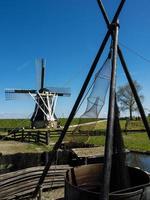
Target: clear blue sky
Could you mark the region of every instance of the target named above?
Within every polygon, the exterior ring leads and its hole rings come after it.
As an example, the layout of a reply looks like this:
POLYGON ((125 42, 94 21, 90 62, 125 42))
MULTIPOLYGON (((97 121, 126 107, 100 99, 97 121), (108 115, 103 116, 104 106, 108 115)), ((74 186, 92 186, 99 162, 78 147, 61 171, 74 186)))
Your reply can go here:
MULTIPOLYGON (((0 68, 1 72, 0 87, 0 116, 20 116, 24 115, 27 116, 32 113, 34 106, 33 99, 13 101, 5 101, 4 92, 5 88, 36 88, 35 67, 35 59, 42 57, 46 59, 47 64, 46 69, 46 86, 65 86, 71 88, 72 96, 69 98, 61 98, 58 103, 57 112, 59 116, 67 115, 70 111, 83 82, 107 29, 98 6, 96 0, 0 0, 0 68)), ((126 0, 126 3, 119 18, 120 24, 119 41, 150 60, 150 0, 135 0, 137 1, 126 0)), ((145 97, 144 103, 144 107, 150 108, 150 95, 149 91, 150 79, 150 62, 145 61, 122 46, 122 48, 130 71, 133 76, 139 83, 143 87, 142 92, 145 97)), ((119 2, 119 0, 102 0, 105 6, 111 20, 119 2)), ((123 85, 126 81, 118 61, 118 85, 123 85)), ((109 42, 107 47, 99 63, 98 68, 102 64, 108 51, 109 42)), ((107 106, 105 106, 101 116, 104 116, 107 111, 107 106)))

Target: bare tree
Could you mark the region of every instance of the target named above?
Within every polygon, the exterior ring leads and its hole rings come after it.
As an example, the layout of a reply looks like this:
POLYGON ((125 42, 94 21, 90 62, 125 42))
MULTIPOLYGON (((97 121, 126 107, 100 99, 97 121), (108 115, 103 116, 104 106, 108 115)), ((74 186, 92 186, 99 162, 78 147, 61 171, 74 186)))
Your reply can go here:
MULTIPOLYGON (((135 100, 133 95, 129 84, 125 84, 125 85, 119 87, 117 93, 117 98, 120 105, 120 110, 123 111, 129 110, 129 115, 131 121, 133 118, 133 112, 138 110, 135 100)), ((144 96, 141 94, 140 93, 142 88, 138 83, 137 81, 134 81, 134 84, 138 94, 142 102, 144 100, 144 96)))

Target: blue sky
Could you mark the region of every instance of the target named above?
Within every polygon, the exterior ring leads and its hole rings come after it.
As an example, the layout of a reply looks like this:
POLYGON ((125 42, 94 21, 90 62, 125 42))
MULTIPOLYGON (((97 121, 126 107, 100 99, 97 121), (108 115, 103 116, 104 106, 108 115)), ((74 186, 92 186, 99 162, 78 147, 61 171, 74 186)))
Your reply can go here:
MULTIPOLYGON (((0 0, 0 68, 1 72, 0 87, 0 116, 30 116, 34 107, 34 103, 32 99, 27 99, 15 101, 5 101, 4 88, 36 88, 35 65, 35 60, 42 57, 46 59, 46 86, 50 86, 71 87, 72 96, 69 98, 59 98, 57 109, 58 116, 67 116, 71 110, 83 82, 99 47, 107 30, 98 6, 96 0, 8 0, 0 0)), ((141 55, 150 60, 150 0, 137 0, 135 5, 135 1, 127 0, 125 5, 119 18, 120 22, 119 40, 120 44, 123 44, 137 52, 141 55)), ((123 51, 130 71, 133 76, 139 83, 143 87, 142 92, 145 97, 144 104, 144 108, 150 108, 150 95, 149 91, 150 79, 150 62, 143 59, 133 53, 122 46, 123 51)), ((118 0, 102 0, 111 20, 120 1, 118 0)), ((125 84, 126 80, 121 69, 120 63, 118 61, 117 85, 125 84)), ((110 40, 97 67, 97 69, 101 66, 108 52, 110 40)), ((106 116, 108 106, 104 106, 101 116, 106 116)))

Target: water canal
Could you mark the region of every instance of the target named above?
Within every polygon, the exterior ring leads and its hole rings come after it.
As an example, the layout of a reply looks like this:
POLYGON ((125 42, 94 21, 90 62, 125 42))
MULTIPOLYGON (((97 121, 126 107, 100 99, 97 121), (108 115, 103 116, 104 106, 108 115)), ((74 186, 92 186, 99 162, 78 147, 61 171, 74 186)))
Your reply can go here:
POLYGON ((128 152, 130 153, 127 153, 126 160, 127 158, 127 164, 130 166, 134 167, 138 167, 145 171, 149 172, 150 174, 150 153, 133 152, 128 152))

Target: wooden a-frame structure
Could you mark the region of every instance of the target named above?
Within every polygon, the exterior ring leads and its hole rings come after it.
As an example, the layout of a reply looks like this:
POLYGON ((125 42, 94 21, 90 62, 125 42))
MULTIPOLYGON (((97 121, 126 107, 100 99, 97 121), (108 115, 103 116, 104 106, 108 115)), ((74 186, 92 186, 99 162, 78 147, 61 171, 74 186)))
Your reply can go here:
MULTIPOLYGON (((55 159, 56 153, 62 142, 79 105, 82 98, 89 82, 99 60, 101 56, 107 42, 110 36, 112 37, 113 52, 112 65, 111 82, 110 86, 109 105, 107 125, 106 136, 106 140, 104 158, 104 170, 103 187, 99 199, 102 200, 109 200, 109 191, 110 179, 112 163, 113 145, 114 137, 118 136, 116 133, 114 136, 114 130, 116 126, 117 128, 118 122, 117 108, 116 99, 116 69, 117 55, 119 56, 122 66, 130 86, 136 102, 142 119, 149 138, 150 138, 150 128, 148 123, 146 117, 144 110, 137 92, 130 74, 127 67, 123 54, 118 44, 118 33, 119 25, 117 20, 124 5, 125 0, 121 0, 117 10, 113 18, 112 22, 109 22, 107 15, 101 0, 97 0, 101 11, 105 20, 108 30, 102 42, 94 60, 92 64, 88 74, 85 80, 78 96, 67 121, 58 140, 54 146, 52 151, 48 162, 46 166, 35 190, 32 197, 36 197, 51 165, 54 159, 55 159)), ((118 141, 121 143, 121 137, 118 141)))

